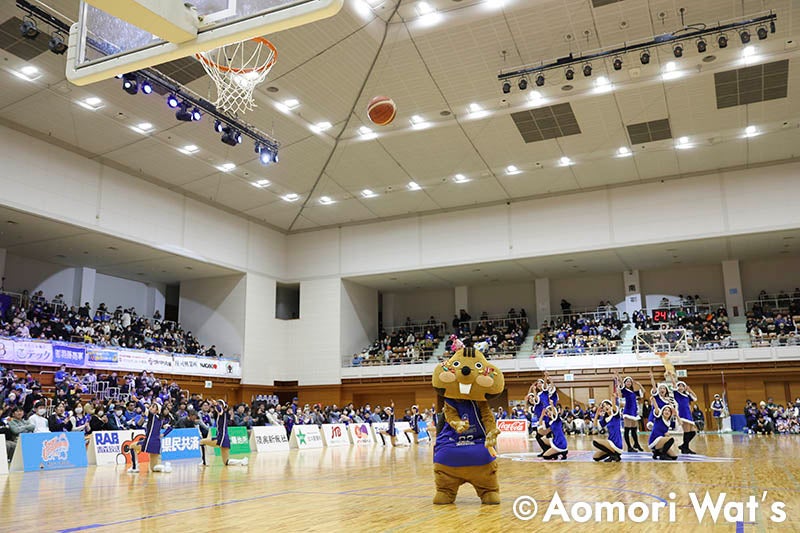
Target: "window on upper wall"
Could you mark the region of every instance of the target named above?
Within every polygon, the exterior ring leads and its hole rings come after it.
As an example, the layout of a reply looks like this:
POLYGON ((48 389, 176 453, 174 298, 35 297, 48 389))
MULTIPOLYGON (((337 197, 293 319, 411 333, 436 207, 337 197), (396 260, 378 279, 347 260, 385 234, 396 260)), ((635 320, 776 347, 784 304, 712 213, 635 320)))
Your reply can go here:
POLYGON ((276 288, 276 299, 275 318, 285 320, 292 320, 300 318, 300 283, 291 284, 277 283, 276 288))

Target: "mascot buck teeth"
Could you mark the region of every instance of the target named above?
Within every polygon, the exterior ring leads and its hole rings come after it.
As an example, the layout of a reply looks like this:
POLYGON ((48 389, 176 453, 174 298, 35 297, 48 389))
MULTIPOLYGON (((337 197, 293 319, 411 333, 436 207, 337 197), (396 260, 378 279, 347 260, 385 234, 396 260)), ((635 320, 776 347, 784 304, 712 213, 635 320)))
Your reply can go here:
POLYGON ((437 435, 434 451, 434 470, 436 489, 433 504, 454 504, 460 484, 468 483, 473 485, 483 504, 500 504, 499 485, 494 448, 499 431, 487 400, 499 396, 504 390, 504 378, 502 372, 487 361, 481 352, 472 347, 467 347, 459 349, 449 360, 437 365, 432 378, 432 385, 444 399, 444 425, 437 435))

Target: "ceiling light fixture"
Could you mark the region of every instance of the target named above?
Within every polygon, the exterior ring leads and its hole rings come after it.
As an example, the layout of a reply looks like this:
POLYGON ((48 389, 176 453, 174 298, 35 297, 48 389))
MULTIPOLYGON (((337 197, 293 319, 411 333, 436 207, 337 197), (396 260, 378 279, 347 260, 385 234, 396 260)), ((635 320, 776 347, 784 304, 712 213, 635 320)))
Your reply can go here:
POLYGON ((679 58, 683 57, 683 50, 684 52, 683 45, 679 43, 673 46, 673 53, 674 57, 679 58))
POLYGON ((545 85, 545 78, 544 74, 541 73, 536 76, 535 80, 535 84, 537 87, 541 87, 545 85))
POLYGON ((717 39, 717 43, 719 48, 722 49, 726 48, 728 45, 728 37, 724 34, 720 34, 717 39))
POLYGON ((25 17, 20 27, 20 34, 25 38, 30 40, 34 40, 39 36, 40 32, 35 21, 29 17, 25 17))
POLYGON ((126 92, 131 95, 134 95, 138 93, 138 81, 135 75, 129 74, 125 74, 122 78, 122 86, 125 91, 126 92))
POLYGON ((698 53, 705 53, 707 50, 707 42, 702 38, 701 38, 696 41, 696 46, 698 53))
POLYGON ((333 199, 328 196, 321 196, 318 200, 320 204, 325 205, 330 205, 334 203, 335 203, 333 199))
POLYGON ((375 139, 377 136, 371 128, 365 126, 361 126, 358 130, 359 135, 365 140, 375 139))
POLYGON ((326 131, 332 127, 331 123, 327 121, 323 121, 315 124, 310 127, 311 130, 315 133, 319 134, 325 131, 326 131))
POLYGON ((219 171, 224 172, 229 172, 236 168, 235 164, 230 162, 226 162, 216 167, 219 171))
POLYGON ((199 150, 198 146, 191 144, 189 145, 183 146, 182 148, 178 148, 178 151, 187 155, 189 155, 195 153, 199 150))
POLYGON ((414 181, 410 181, 407 186, 408 189, 412 191, 417 191, 422 189, 422 187, 414 181))
POLYGON ((146 80, 145 80, 140 83, 140 88, 143 94, 148 95, 152 93, 153 92, 153 88, 150 82, 146 80))
POLYGON ((505 172, 508 175, 516 175, 522 172, 514 165, 510 165, 506 167, 505 172))
POLYGON ((193 114, 188 109, 188 105, 186 102, 182 102, 176 110, 175 118, 180 121, 189 122, 193 121, 193 114))
POLYGON ((766 28, 767 27, 761 26, 757 29, 757 35, 759 40, 765 40, 768 36, 768 32, 766 28))
POLYGON ((623 146, 619 148, 618 147, 617 154, 619 157, 626 157, 632 155, 631 149, 626 146, 623 146))
POLYGON ((616 71, 620 71, 621 70, 623 65, 623 61, 621 57, 617 56, 613 61, 612 65, 614 70, 616 71))
POLYGON ((221 142, 230 146, 236 146, 242 143, 242 136, 240 132, 235 129, 227 126, 223 128, 223 132, 221 136, 221 142))
POLYGON ((747 44, 749 43, 751 39, 751 35, 749 31, 750 30, 744 29, 739 33, 740 39, 742 44, 747 44))
POLYGON ((261 179, 254 182, 252 182, 252 185, 258 188, 264 188, 269 186, 271 182, 269 180, 265 179, 261 179))
POLYGON ((361 196, 365 198, 373 198, 377 196, 378 195, 371 190, 369 189, 365 189, 361 191, 361 196))
POLYGON ((56 32, 52 34, 52 35, 48 43, 48 47, 51 52, 57 55, 63 55, 68 49, 68 45, 67 45, 63 36, 60 32, 56 32))
POLYGON ((592 66, 590 63, 586 63, 583 67, 583 69, 582 69, 584 77, 590 77, 592 74, 592 66))
POLYGON ((507 81, 502 84, 502 90, 503 94, 509 94, 511 91, 511 86, 510 82, 507 81))
POLYGON ((166 102, 168 107, 174 109, 176 108, 181 104, 176 96, 171 94, 167 97, 166 102))
POLYGON ((295 193, 287 193, 281 197, 284 201, 289 202, 293 202, 299 199, 299 195, 295 193))
POLYGON ((573 162, 570 158, 566 156, 562 156, 559 160, 560 167, 561 166, 569 166, 573 164, 573 162))
POLYGON ((649 64, 650 60, 650 53, 648 50, 644 50, 640 55, 640 61, 642 65, 645 65, 649 64))
POLYGON ((528 86, 528 82, 527 78, 523 77, 518 82, 518 88, 522 91, 526 90, 528 86))
POLYGON ((137 126, 133 126, 130 128, 137 132, 143 134, 145 134, 153 130, 153 126, 152 124, 147 122, 146 122, 141 123, 136 125, 137 126))
POLYGON ((40 73, 38 68, 32 65, 26 65, 17 70, 10 71, 17 77, 26 81, 32 82, 41 77, 41 73, 40 73))
POLYGON ((565 70, 565 79, 568 81, 572 81, 574 78, 575 72, 573 68, 568 66, 565 70))
POLYGON ((748 125, 745 129, 745 136, 748 137, 753 137, 753 136, 757 135, 758 131, 755 125, 748 125))
POLYGON ((677 138, 677 143, 676 147, 679 149, 686 149, 691 147, 690 143, 689 145, 690 140, 688 137, 684 136, 677 138))
POLYGON ((456 183, 465 183, 471 180, 464 175, 462 174, 456 174, 452 180, 456 183))

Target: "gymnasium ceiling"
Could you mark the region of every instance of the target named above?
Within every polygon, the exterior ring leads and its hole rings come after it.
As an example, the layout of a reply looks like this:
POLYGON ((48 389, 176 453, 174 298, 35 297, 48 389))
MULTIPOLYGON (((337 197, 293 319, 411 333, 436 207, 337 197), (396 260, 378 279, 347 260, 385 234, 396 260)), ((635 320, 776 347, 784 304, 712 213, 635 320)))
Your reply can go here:
MULTIPOLYGON (((222 144, 207 119, 200 123, 178 123, 161 97, 125 94, 115 79, 84 87, 72 86, 64 78, 65 57, 45 51, 26 61, 6 50, 0 50, 0 124, 35 134, 168 188, 286 232, 386 219, 746 166, 757 166, 800 157, 800 2, 793 0, 622 0, 595 8, 593 0, 429 0, 436 16, 419 17, 415 0, 347 0, 344 10, 330 19, 270 36, 279 50, 279 62, 256 95, 259 107, 244 118, 282 141, 279 164, 264 168, 247 142, 235 149, 222 144), (777 32, 762 42, 753 36, 755 55, 745 61, 737 34, 730 33, 730 45, 722 51, 710 42, 708 52, 700 55, 689 41, 683 59, 674 59, 670 46, 653 49, 650 65, 641 66, 637 54, 626 54, 621 72, 595 61, 591 79, 577 74, 568 92, 561 72, 551 72, 544 87, 502 94, 496 76, 501 69, 544 61, 670 32, 680 27, 678 9, 687 9, 687 23, 711 23, 773 10, 778 14, 777 32), (717 109, 714 73, 788 59, 787 97, 717 109), (526 144, 510 114, 563 103, 569 103, 582 133, 526 144), (370 125, 364 114, 367 101, 375 95, 389 95, 399 104, 398 116, 392 126, 374 129, 378 138, 363 140, 358 129, 370 125), (668 118, 672 138, 632 145, 626 126, 668 118), (45 75, 33 82, 22 81, 8 71, 28 64, 38 67, 45 75), (75 103, 92 95, 104 100, 102 109, 90 112, 75 103), (287 113, 276 110, 275 103, 296 98, 300 106, 287 113), (669 61, 675 62, 678 79, 664 80, 661 74, 669 61), (154 130, 144 136, 129 129, 142 121, 154 124, 154 130), (600 75, 608 77, 614 89, 600 93, 594 85, 600 75), (181 155, 176 149, 191 143, 201 148, 194 156, 181 155), (323 133, 313 133, 309 126, 326 120, 333 126, 323 133), (412 128, 410 117, 421 116, 429 127, 412 128), (226 174, 215 167, 230 161, 238 166, 226 174), (690 149, 675 149, 679 137, 688 137, 690 149), (631 157, 616 157, 619 147, 631 149, 631 157), (270 179, 269 187, 255 188, 252 181, 270 179), (300 195, 294 203, 281 199, 287 192, 300 195), (756 126, 757 136, 745 137, 745 127, 756 126), (377 196, 364 199, 362 190, 371 189, 377 196), (410 180, 420 184, 421 190, 408 190, 410 180), (575 164, 560 166, 561 157, 568 157, 575 164), (469 181, 456 184, 454 175, 461 174, 469 181), (477 104, 484 112, 471 114, 471 104, 477 104), (320 205, 324 195, 334 203, 320 205), (520 172, 508 174, 511 164, 520 172)), ((78 0, 39 0, 65 20, 77 18, 78 0)), ((0 23, 22 15, 11 0, 0 4, 0 23)), ((188 85, 198 93, 208 95, 209 83, 205 76, 188 85)))

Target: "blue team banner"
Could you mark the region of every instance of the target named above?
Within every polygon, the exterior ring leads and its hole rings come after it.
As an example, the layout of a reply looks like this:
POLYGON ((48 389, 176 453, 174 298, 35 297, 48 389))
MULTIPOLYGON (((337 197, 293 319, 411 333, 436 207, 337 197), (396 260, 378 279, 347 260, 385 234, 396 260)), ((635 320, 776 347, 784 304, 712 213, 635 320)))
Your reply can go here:
POLYGON ((21 433, 12 465, 12 470, 17 470, 14 463, 18 463, 18 456, 21 450, 22 466, 23 471, 32 471, 62 469, 86 467, 88 463, 84 436, 83 432, 60 432, 56 433, 21 433))
POLYGON ((201 457, 200 446, 200 434, 198 428, 189 428, 187 429, 173 429, 168 435, 161 438, 161 457, 162 461, 167 461, 183 459, 196 459, 201 457))
POLYGON ((84 366, 86 351, 84 347, 59 344, 53 344, 53 362, 57 364, 63 364, 73 366, 84 366))
POLYGON ((430 435, 428 431, 427 422, 420 420, 418 423, 418 432, 417 436, 418 440, 430 439, 430 435))

